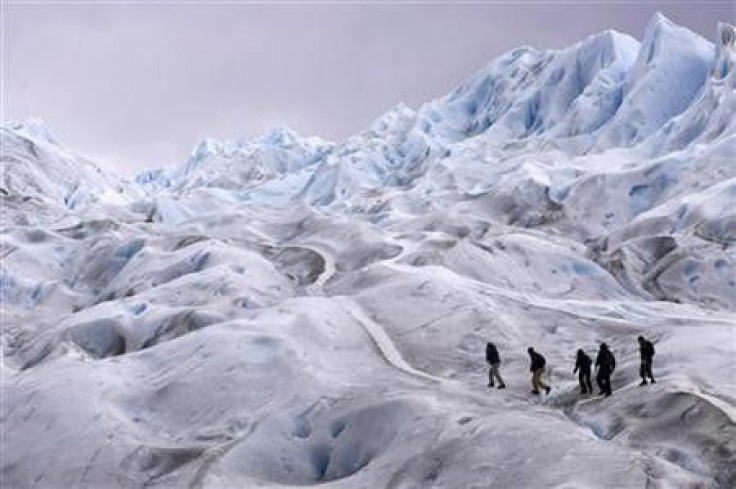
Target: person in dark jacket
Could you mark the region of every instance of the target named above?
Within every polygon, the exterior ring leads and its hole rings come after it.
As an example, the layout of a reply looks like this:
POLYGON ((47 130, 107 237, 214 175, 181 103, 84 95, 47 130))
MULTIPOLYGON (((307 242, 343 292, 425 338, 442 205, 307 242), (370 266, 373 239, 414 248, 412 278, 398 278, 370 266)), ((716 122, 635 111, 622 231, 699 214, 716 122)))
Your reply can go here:
POLYGON ((592 394, 593 390, 591 380, 591 370, 592 360, 581 348, 577 352, 576 362, 573 374, 579 371, 579 382, 581 394, 592 394))
POLYGON ((498 389, 504 389, 506 386, 499 372, 500 363, 501 363, 499 354, 497 348, 492 342, 488 342, 486 348, 486 359, 490 367, 489 370, 489 380, 488 387, 494 387, 494 379, 498 379, 498 389))
POLYGON ((653 357, 655 353, 653 344, 642 336, 639 336, 638 339, 640 350, 641 363, 640 368, 640 375, 642 379, 640 386, 647 385, 647 378, 649 378, 652 383, 656 383, 652 371, 652 367, 653 357))
POLYGON ((551 387, 543 382, 541 378, 544 372, 544 368, 546 363, 544 356, 538 353, 530 346, 528 350, 531 362, 530 369, 532 373, 532 389, 531 394, 540 395, 540 388, 544 389, 548 395, 551 391, 551 387))
POLYGON ((600 395, 607 397, 612 394, 611 382, 610 378, 615 369, 616 365, 614 356, 605 343, 602 343, 598 354, 596 360, 595 364, 598 369, 596 380, 600 391, 600 395))

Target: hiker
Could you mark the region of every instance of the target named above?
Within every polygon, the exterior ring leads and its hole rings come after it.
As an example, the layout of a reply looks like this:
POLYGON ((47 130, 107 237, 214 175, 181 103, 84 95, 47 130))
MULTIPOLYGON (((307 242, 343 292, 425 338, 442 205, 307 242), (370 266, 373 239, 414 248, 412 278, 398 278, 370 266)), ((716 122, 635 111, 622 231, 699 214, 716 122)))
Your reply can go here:
POLYGON ((540 395, 539 387, 545 389, 547 395, 551 392, 551 387, 547 385, 541 380, 541 376, 543 375, 546 362, 544 356, 538 353, 531 347, 529 347, 528 351, 531 361, 530 371, 532 372, 532 389, 531 394, 540 395))
POLYGON ((640 386, 647 385, 647 378, 651 379, 651 383, 656 383, 652 371, 652 363, 655 352, 653 344, 642 336, 638 336, 638 340, 640 348, 641 363, 640 368, 640 375, 642 379, 640 386))
POLYGON ((488 387, 494 387, 494 378, 498 380, 498 389, 504 389, 506 386, 499 372, 500 358, 497 348, 492 342, 488 342, 486 348, 486 359, 490 367, 489 370, 489 380, 488 387))
POLYGON ((609 349, 606 343, 602 343, 598 354, 596 360, 595 364, 598 369, 596 379, 600 392, 599 394, 607 397, 612 394, 611 382, 610 378, 615 369, 615 358, 609 349))
POLYGON ((592 394, 593 390, 591 380, 591 370, 592 360, 581 348, 577 352, 576 364, 572 375, 579 371, 579 382, 581 395, 592 394))

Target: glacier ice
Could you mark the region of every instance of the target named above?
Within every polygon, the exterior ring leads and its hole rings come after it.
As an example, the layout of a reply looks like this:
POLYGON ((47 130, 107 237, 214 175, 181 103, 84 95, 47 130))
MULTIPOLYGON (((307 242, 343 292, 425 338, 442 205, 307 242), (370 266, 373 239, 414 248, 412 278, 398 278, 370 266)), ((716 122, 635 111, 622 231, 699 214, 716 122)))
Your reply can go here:
POLYGON ((561 50, 513 49, 479 70, 450 93, 413 109, 401 104, 386 111, 365 130, 339 143, 301 136, 284 126, 256 137, 201 141, 182 164, 144 171, 129 181, 108 173, 61 144, 40 120, 3 124, 0 290, 3 403, 0 408, 4 448, 0 479, 10 487, 273 487, 278 486, 377 487, 734 487, 736 483, 736 91, 734 27, 720 23, 713 44, 657 14, 641 41, 607 30, 561 50), (614 395, 606 400, 580 398, 571 372, 577 348, 594 351, 603 340, 611 346, 620 364, 613 378, 614 395), (526 348, 532 344, 547 357, 553 393, 543 400, 530 399, 526 348), (636 338, 641 333, 656 342, 655 385, 639 388, 636 338), (506 391, 487 391, 483 348, 491 338, 501 351, 506 391))

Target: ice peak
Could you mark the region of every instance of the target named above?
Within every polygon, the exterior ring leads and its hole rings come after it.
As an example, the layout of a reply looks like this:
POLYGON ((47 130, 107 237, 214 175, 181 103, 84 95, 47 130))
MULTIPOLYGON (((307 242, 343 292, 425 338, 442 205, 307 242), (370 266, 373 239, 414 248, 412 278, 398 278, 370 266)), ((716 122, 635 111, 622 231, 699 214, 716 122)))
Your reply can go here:
POLYGON ((716 45, 716 57, 712 73, 715 78, 720 79, 725 78, 728 74, 733 72, 733 67, 736 62, 736 33, 732 25, 725 23, 718 23, 718 33, 716 45))
POLYGON ((53 135, 50 129, 43 119, 39 118, 29 118, 22 122, 6 122, 1 125, 6 129, 17 133, 28 138, 55 145, 59 145, 56 139, 53 135))
POLYGON ((719 23, 718 26, 719 39, 720 39, 719 47, 733 50, 736 43, 736 33, 733 26, 729 24, 725 23, 719 23))
POLYGON ((636 52, 640 46, 638 41, 630 35, 616 31, 612 29, 608 29, 590 37, 592 39, 598 39, 603 43, 611 50, 614 57, 619 58, 622 56, 628 56, 635 57, 636 52))
POLYGON ((703 37, 688 29, 677 25, 672 22, 658 11, 650 21, 647 27, 642 41, 640 57, 644 64, 651 64, 658 56, 669 51, 701 51, 707 48, 710 44, 703 37))
POLYGON ((413 121, 416 115, 415 111, 403 103, 399 103, 391 109, 383 114, 373 121, 370 127, 372 131, 383 133, 383 132, 399 130, 400 126, 404 128, 413 121))
POLYGON ((652 17, 649 22, 647 29, 654 28, 659 26, 670 27, 678 27, 672 21, 659 11, 657 11, 652 17))
POLYGON ((634 38, 627 34, 611 29, 608 29, 591 35, 577 45, 596 44, 613 48, 620 44, 629 45, 638 43, 634 38))
POLYGON ((270 146, 285 146, 293 144, 298 140, 302 139, 300 135, 285 125, 281 125, 265 133, 260 139, 261 142, 270 146))
POLYGON ((713 60, 713 45, 699 35, 686 28, 674 24, 661 13, 657 13, 651 20, 646 29, 636 61, 628 76, 630 87, 652 70, 661 70, 664 65, 672 69, 684 70, 683 75, 689 78, 698 78, 701 83, 705 79, 701 75, 703 64, 710 65, 713 60))
POLYGON ((585 64, 589 67, 595 67, 601 69, 619 60, 624 61, 629 66, 633 63, 640 47, 638 41, 628 35, 620 33, 614 30, 606 30, 590 36, 581 42, 566 49, 565 51, 574 51, 578 60, 586 60, 585 64))
POLYGON ((195 147, 191 153, 190 159, 197 161, 200 161, 210 156, 216 155, 220 152, 222 148, 222 144, 221 142, 210 137, 206 137, 195 147))
POLYGON ((412 114, 414 113, 413 109, 412 109, 404 103, 402 102, 401 102, 394 106, 395 107, 391 110, 397 113, 406 114, 412 114))

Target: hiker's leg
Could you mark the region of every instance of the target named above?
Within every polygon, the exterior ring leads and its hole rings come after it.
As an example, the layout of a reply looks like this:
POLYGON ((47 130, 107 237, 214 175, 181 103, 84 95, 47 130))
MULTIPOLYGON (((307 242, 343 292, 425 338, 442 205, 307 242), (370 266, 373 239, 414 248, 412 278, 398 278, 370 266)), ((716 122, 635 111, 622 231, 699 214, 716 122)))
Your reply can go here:
POLYGON ((544 389, 546 390, 550 387, 542 380, 542 377, 544 373, 544 369, 542 368, 535 371, 536 379, 536 389, 538 390, 539 386, 540 387, 544 389))
POLYGON ((546 389, 548 388, 548 385, 544 382, 543 378, 545 371, 544 369, 540 369, 539 372, 538 385, 543 388, 546 389))
POLYGON ((498 380, 500 386, 505 384, 500 374, 499 368, 500 364, 496 363, 497 364, 492 365, 491 370, 493 377, 498 380))
POLYGON ((654 382, 654 377, 652 371, 652 360, 648 360, 646 366, 646 373, 651 381, 654 382))
POLYGON ((596 382, 598 386, 599 390, 601 394, 604 394, 606 391, 605 387, 604 372, 603 372, 599 370, 599 371, 596 377, 596 382))
POLYGON ((541 375, 542 370, 538 369, 533 372, 532 379, 532 390, 538 393, 539 389, 539 379, 541 375))

